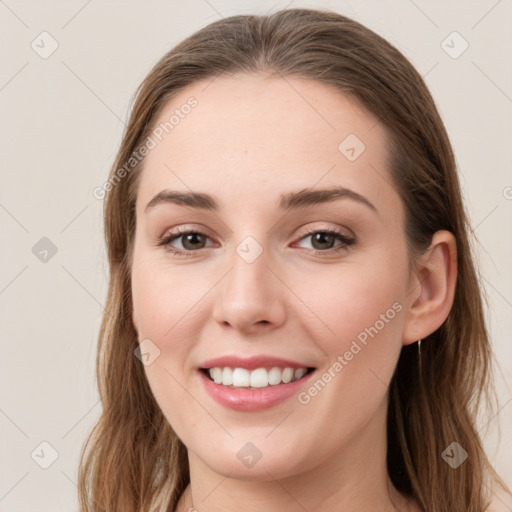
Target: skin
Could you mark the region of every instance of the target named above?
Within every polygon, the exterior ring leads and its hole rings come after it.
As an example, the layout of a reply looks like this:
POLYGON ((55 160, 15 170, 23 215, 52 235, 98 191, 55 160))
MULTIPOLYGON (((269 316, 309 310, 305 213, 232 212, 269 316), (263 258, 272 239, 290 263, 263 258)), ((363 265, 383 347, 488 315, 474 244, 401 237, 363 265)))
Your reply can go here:
POLYGON ((456 245, 452 234, 442 230, 435 234, 430 248, 410 274, 404 230, 404 210, 386 165, 388 155, 384 128, 352 100, 325 84, 289 77, 285 79, 259 74, 238 74, 195 83, 175 96, 164 108, 157 123, 163 122, 192 95, 199 103, 146 157, 136 204, 137 223, 132 268, 133 321, 140 341, 149 338, 161 353, 145 370, 151 389, 167 420, 188 449, 191 481, 176 510, 238 511, 241 503, 251 503, 251 511, 420 510, 393 487, 386 470, 386 413, 389 384, 402 347, 425 337, 443 324, 452 306, 456 276, 456 245), (295 396, 272 408, 257 412, 235 412, 213 401, 203 389, 196 368, 207 359, 224 355, 249 356, 263 354, 309 363, 321 376, 348 350, 358 334, 374 324, 396 302, 403 307, 333 379, 305 406, 295 396), (280 194, 307 188, 320 189, 338 185, 346 186, 367 198, 377 210, 348 198, 286 212, 278 208, 280 194), (146 204, 163 189, 204 192, 214 195, 222 207, 216 213, 173 204, 159 204, 145 213, 146 204), (184 236, 171 242, 176 250, 195 250, 195 254, 178 257, 156 243, 178 226, 207 234, 189 244, 184 236), (306 234, 335 228, 345 235, 355 237, 356 243, 333 253, 342 243, 335 238, 322 245, 306 234), (337 148, 348 134, 355 134, 367 147, 352 163, 337 148), (250 264, 235 251, 246 236, 253 236, 264 252, 250 264), (250 469, 240 462, 236 453, 249 441, 263 454, 250 469))

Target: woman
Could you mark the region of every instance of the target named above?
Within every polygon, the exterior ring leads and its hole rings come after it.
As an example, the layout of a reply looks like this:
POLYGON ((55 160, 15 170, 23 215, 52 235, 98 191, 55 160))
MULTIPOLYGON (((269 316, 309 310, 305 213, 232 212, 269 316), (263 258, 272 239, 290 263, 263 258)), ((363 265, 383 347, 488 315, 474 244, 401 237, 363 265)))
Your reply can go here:
POLYGON ((469 226, 462 200, 453 153, 444 126, 423 80, 401 53, 369 29, 339 14, 294 8, 268 16, 236 16, 215 22, 185 40, 160 60, 141 85, 106 190, 105 233, 111 272, 107 306, 100 334, 97 367, 103 412, 84 450, 80 476, 82 511, 189 511, 269 510, 472 511, 495 510, 501 481, 484 454, 475 421, 480 398, 490 394, 490 348, 480 290, 468 238, 469 226))

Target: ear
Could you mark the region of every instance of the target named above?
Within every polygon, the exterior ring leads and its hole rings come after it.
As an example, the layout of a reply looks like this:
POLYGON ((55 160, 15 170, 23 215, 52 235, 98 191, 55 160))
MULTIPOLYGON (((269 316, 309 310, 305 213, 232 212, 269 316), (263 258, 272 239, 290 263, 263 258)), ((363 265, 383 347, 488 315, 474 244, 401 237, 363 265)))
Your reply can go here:
POLYGON ((411 275, 407 305, 408 309, 403 334, 403 344, 408 345, 426 337, 440 327, 449 315, 454 299, 457 275, 457 250, 455 236, 450 232, 442 229, 434 234, 429 249, 418 260, 414 271, 411 275))

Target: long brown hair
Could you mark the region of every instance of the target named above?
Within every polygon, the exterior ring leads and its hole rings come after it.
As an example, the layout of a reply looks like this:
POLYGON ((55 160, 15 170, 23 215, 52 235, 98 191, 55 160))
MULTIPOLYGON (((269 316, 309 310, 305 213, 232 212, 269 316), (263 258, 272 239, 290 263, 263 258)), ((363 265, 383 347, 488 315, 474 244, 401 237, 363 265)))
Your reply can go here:
POLYGON ((144 159, 133 159, 151 132, 162 108, 176 93, 196 81, 237 72, 263 72, 282 77, 295 76, 333 85, 355 100, 383 123, 389 138, 390 172, 406 210, 405 233, 412 260, 428 248, 435 231, 448 230, 456 236, 458 275, 453 306, 444 324, 421 343, 421 374, 418 367, 417 346, 404 347, 391 383, 388 413, 388 471, 396 488, 415 499, 425 512, 482 512, 486 506, 486 483, 490 477, 499 480, 485 454, 475 425, 480 403, 495 403, 490 377, 492 355, 484 317, 484 298, 469 239, 471 231, 463 202, 452 148, 436 106, 421 76, 398 50, 365 26, 333 12, 304 9, 288 9, 266 16, 233 16, 207 25, 168 52, 153 68, 138 89, 120 149, 105 187, 104 219, 110 274, 106 311, 101 325, 96 369, 103 408, 101 417, 83 447, 79 476, 80 503, 82 512, 145 512, 157 509, 172 511, 190 479, 186 450, 164 417, 150 390, 142 364, 134 354, 139 342, 132 322, 131 283, 130 273, 135 224, 135 200, 144 159), (469 454, 465 462, 454 470, 443 458, 441 453, 455 441, 469 454))

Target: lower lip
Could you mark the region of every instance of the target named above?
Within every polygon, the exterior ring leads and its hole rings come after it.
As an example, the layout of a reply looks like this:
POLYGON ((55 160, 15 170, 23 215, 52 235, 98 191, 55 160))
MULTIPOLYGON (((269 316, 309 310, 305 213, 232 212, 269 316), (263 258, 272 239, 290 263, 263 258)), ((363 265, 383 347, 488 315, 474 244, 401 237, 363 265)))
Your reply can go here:
POLYGON ((199 371, 200 376, 207 393, 218 403, 228 408, 239 411, 257 411, 270 408, 297 394, 304 385, 316 371, 310 372, 300 379, 286 384, 282 384, 260 388, 233 388, 217 384, 211 380, 201 371, 199 371))

